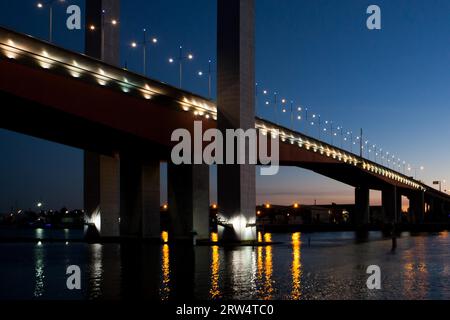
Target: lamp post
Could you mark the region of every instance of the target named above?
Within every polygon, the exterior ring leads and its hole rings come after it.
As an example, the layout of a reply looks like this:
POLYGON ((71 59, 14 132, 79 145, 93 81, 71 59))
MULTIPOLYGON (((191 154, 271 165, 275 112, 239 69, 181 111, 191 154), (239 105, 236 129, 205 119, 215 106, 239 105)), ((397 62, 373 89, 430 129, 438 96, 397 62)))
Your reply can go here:
POLYGON ((321 121, 321 117, 322 116, 318 115, 318 128, 319 136, 318 138, 320 141, 321 137, 321 123, 322 125, 321 121))
MULTIPOLYGON (((268 95, 268 91, 267 90, 263 90, 262 92, 264 97, 268 95)), ((271 105, 269 104, 271 103, 267 100, 265 100, 264 104, 267 106, 271 105)), ((266 99, 265 97, 264 99, 266 99)))
POLYGON ((290 110, 290 114, 291 128, 292 132, 294 129, 294 112, 293 108, 294 104, 294 101, 291 100, 290 110))
MULTIPOLYGON (((179 88, 183 87, 182 86, 183 67, 183 61, 186 60, 193 60, 194 58, 193 54, 190 53, 186 55, 183 55, 183 48, 181 45, 179 48, 179 55, 178 59, 179 67, 179 88)), ((171 63, 171 64, 175 62, 174 58, 169 58, 169 63, 171 63)))
POLYGON ((152 44, 156 45, 158 43, 158 39, 156 37, 148 38, 147 37, 147 30, 145 27, 143 30, 143 39, 141 42, 137 42, 133 41, 131 44, 132 49, 133 48, 137 48, 138 46, 142 46, 143 50, 143 75, 145 75, 146 77, 147 71, 147 48, 148 44, 152 44))
POLYGON ((38 2, 37 5, 38 8, 41 9, 45 7, 48 7, 49 9, 49 42, 52 43, 53 39, 53 4, 58 1, 58 2, 62 3, 66 0, 49 0, 45 2, 38 2))
MULTIPOLYGON (((318 120, 318 138, 320 141, 321 135, 321 116, 319 115, 313 114, 312 118, 315 119, 317 118, 318 120)), ((313 120, 310 124, 314 126, 315 122, 313 120)))
POLYGON ((330 130, 331 140, 331 145, 335 144, 334 143, 334 136, 333 125, 333 121, 331 121, 329 122, 330 126, 330 130))
POLYGON ((275 118, 275 124, 277 124, 278 120, 278 105, 277 107, 278 101, 278 96, 277 92, 274 92, 274 97, 273 95, 274 100, 274 104, 275 118))
POLYGON ((299 113, 297 116, 297 120, 300 121, 302 120, 302 111, 303 109, 300 105, 297 109, 297 113, 298 111, 299 113))
POLYGON ((368 160, 370 160, 370 148, 368 146, 369 141, 367 139, 364 144, 364 148, 366 149, 366 155, 368 160))
POLYGON ((419 176, 418 175, 417 170, 420 169, 420 171, 424 171, 425 167, 424 169, 424 166, 420 166, 418 169, 417 167, 413 169, 415 169, 415 179, 418 180, 419 180, 419 176))
POLYGON ((286 99, 283 98, 281 101, 282 105, 282 113, 286 113, 287 111, 285 107, 286 103, 286 99))
POLYGON ((360 132, 360 157, 363 158, 363 130, 361 127, 360 132))
MULTIPOLYGON (((293 130, 294 122, 293 113, 293 109, 294 101, 291 100, 290 105, 290 129, 293 130)), ((283 113, 287 113, 287 110, 285 106, 287 102, 286 99, 282 99, 283 108, 282 111, 283 113)))
POLYGON ((350 136, 350 152, 353 153, 353 148, 354 142, 353 135, 353 131, 349 131, 348 130, 347 135, 344 139, 344 141, 347 141, 348 140, 347 136, 350 136))
MULTIPOLYGON (((211 67, 212 61, 210 58, 208 61, 208 98, 211 99, 212 93, 212 69, 211 67)), ((256 83, 256 88, 255 92, 256 96, 256 104, 258 105, 257 101, 258 97, 258 83, 256 83)), ((201 78, 204 74, 203 73, 203 71, 199 71, 198 74, 201 78)), ((255 107, 258 109, 258 106, 255 107)))
POLYGON ((446 180, 440 180, 438 181, 433 181, 434 186, 435 185, 439 185, 439 191, 442 192, 442 184, 445 184, 446 182, 446 180))
POLYGON ((305 133, 308 134, 309 121, 308 116, 308 109, 309 108, 305 107, 305 125, 306 123, 305 128, 305 133))
MULTIPOLYGON (((343 149, 344 145, 344 139, 343 128, 342 126, 338 126, 337 129, 340 134, 341 145, 341 149, 343 149)), ((336 134, 335 135, 336 137, 336 134)))

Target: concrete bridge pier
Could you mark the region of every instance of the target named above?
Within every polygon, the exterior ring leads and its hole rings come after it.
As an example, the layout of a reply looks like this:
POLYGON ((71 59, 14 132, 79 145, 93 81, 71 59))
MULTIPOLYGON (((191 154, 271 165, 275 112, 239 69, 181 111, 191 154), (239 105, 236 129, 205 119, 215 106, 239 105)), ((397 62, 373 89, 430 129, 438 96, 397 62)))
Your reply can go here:
POLYGON ((356 226, 361 227, 359 226, 364 226, 369 224, 370 201, 370 191, 368 186, 362 185, 355 188, 355 215, 354 219, 356 226))
MULTIPOLYGON (((88 220, 96 225, 97 229, 102 237, 116 237, 120 235, 119 227, 120 207, 120 161, 118 156, 114 157, 110 157, 87 151, 85 151, 84 160, 84 195, 85 209, 87 212, 88 220)), ((96 32, 85 32, 85 53, 88 55, 114 65, 119 65, 120 60, 119 56, 120 52, 120 27, 109 24, 102 25, 102 13, 104 9, 106 19, 117 19, 120 15, 120 0, 91 0, 86 2, 86 26, 85 30, 89 30, 90 25, 96 26, 96 32), (106 29, 102 32, 103 27, 106 29), (102 33, 104 37, 102 40, 102 33)))
POLYGON ((434 202, 434 207, 433 214, 435 223, 436 222, 442 222, 446 221, 446 213, 445 208, 444 201, 440 199, 435 199, 434 202))
POLYGON ((158 160, 141 162, 137 156, 124 154, 122 157, 120 167, 120 208, 121 213, 120 226, 120 235, 124 237, 151 239, 160 239, 160 163, 158 160))
MULTIPOLYGON (((254 63, 255 42, 254 21, 255 13, 254 0, 218 0, 218 17, 217 40, 218 70, 218 127, 224 134, 227 129, 241 129, 246 130, 255 128, 255 72, 254 63)), ((218 165, 218 195, 219 215, 232 227, 228 227, 218 233, 222 241, 237 242, 251 240, 256 240, 256 230, 254 226, 256 219, 255 207, 256 203, 256 188, 255 165, 240 165, 218 165)), ((246 155, 250 146, 246 145, 246 155)))
POLYGON ((382 205, 384 214, 385 222, 388 223, 392 223, 396 222, 396 218, 398 210, 398 205, 397 190, 396 186, 386 186, 382 191, 382 205))
POLYGON ((410 201, 410 211, 412 220, 413 223, 420 224, 424 222, 424 218, 425 202, 424 192, 421 191, 417 191, 409 197, 410 201))
POLYGON ((427 222, 439 222, 441 213, 442 212, 440 202, 437 198, 431 197, 427 197, 426 201, 427 205, 427 211, 426 218, 427 222))
POLYGON ((192 242, 194 237, 198 240, 209 240, 209 166, 205 165, 176 165, 168 163, 168 201, 170 221, 169 238, 171 240, 187 242, 192 242))
POLYGON ((94 225, 102 237, 118 237, 120 234, 119 226, 120 216, 120 161, 118 156, 114 157, 105 156, 90 152, 85 152, 84 163, 84 197, 85 209, 87 213, 87 220, 94 225))

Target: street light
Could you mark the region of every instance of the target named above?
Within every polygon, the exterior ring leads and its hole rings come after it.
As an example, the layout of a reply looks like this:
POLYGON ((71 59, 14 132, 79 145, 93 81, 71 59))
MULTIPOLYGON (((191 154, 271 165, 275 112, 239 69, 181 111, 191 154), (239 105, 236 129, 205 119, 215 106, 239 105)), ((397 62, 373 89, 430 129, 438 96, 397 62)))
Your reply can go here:
MULTIPOLYGON (((278 94, 279 93, 275 92, 273 94, 273 102, 275 114, 275 124, 277 124, 278 112, 277 103, 278 105, 278 94)), ((266 105, 270 105, 270 102, 268 101, 266 101, 266 105)), ((265 91, 266 93, 267 95, 267 91, 265 91)))
POLYGON ((445 184, 446 182, 446 180, 441 180, 437 181, 433 181, 433 185, 439 185, 439 191, 442 192, 442 184, 445 184))
POLYGON ((147 48, 148 44, 152 44, 155 45, 158 43, 158 39, 156 37, 148 38, 147 37, 147 30, 145 27, 143 30, 143 40, 140 42, 136 42, 134 40, 131 44, 131 48, 136 48, 140 46, 142 46, 143 50, 143 75, 146 76, 147 72, 147 48))
POLYGON ((295 101, 291 100, 290 109, 290 114, 291 128, 292 132, 294 129, 294 102, 295 101))
POLYGON ((287 102, 286 99, 283 98, 281 101, 282 105, 282 113, 286 113, 287 112, 286 105, 287 102))
MULTIPOLYGON (((320 141, 321 137, 321 116, 319 115, 313 114, 312 118, 315 119, 317 118, 318 120, 318 138, 320 141)), ((313 121, 312 120, 311 125, 314 126, 315 122, 313 121)))
MULTIPOLYGON (((107 10, 102 10, 101 21, 101 60, 104 61, 105 59, 105 28, 107 24, 108 24, 112 26, 117 26, 118 24, 118 20, 116 19, 111 19, 110 21, 106 21, 105 17, 106 11, 107 10)), ((89 25, 89 30, 93 32, 97 30, 96 26, 94 25, 89 25)))
POLYGON ((308 108, 306 107, 304 108, 305 112, 305 133, 308 134, 309 121, 308 118, 308 108))
POLYGON ((49 42, 52 43, 53 37, 53 5, 55 2, 59 2, 62 3, 66 0, 47 0, 49 1, 42 2, 38 2, 37 4, 37 8, 39 9, 43 9, 44 7, 48 7, 49 9, 49 42))
MULTIPOLYGON (((419 170, 420 168, 420 171, 424 172, 423 171, 425 170, 424 166, 420 166, 419 170)), ((419 175, 418 177, 416 172, 417 179, 416 177, 417 181, 419 179, 419 175)))
MULTIPOLYGON (((186 55, 183 55, 183 48, 181 45, 179 48, 179 55, 178 59, 179 65, 179 86, 181 89, 182 85, 183 66, 183 61, 186 60, 193 60, 194 58, 193 54, 190 53, 186 55)), ((175 62, 174 58, 169 58, 169 63, 173 64, 175 62)))
MULTIPOLYGON (((297 116, 297 120, 300 121, 302 120, 302 113, 303 109, 300 105, 298 108, 297 106, 297 112, 298 112, 297 116)), ((293 130, 295 127, 295 125, 293 125, 293 130)))
MULTIPOLYGON (((337 129, 337 130, 340 134, 341 140, 341 149, 345 148, 344 147, 344 137, 343 128, 342 126, 338 126, 337 129)), ((336 137, 336 134, 335 135, 336 137)))
POLYGON ((351 137, 350 138, 350 152, 353 153, 353 145, 355 144, 353 135, 353 131, 349 131, 348 130, 347 135, 344 139, 346 141, 348 140, 347 136, 351 137))
MULTIPOLYGON (((328 123, 330 126, 330 134, 329 132, 331 139, 331 145, 335 144, 334 143, 334 138, 335 134, 334 136, 333 125, 333 121, 326 121, 325 124, 327 125, 328 123)), ((327 131, 326 125, 325 127, 324 131, 327 132, 327 131)))
MULTIPOLYGON (((212 71, 211 64, 212 66, 212 61, 210 58, 208 61, 208 95, 209 99, 211 99, 212 83, 212 71)), ((198 76, 202 77, 204 75, 203 71, 199 71, 198 74, 198 76)), ((257 88, 258 86, 258 84, 257 83, 256 86, 256 96, 258 92, 257 88)))
POLYGON ((321 119, 321 115, 318 115, 318 127, 319 137, 319 141, 321 138, 321 128, 322 124, 321 119))

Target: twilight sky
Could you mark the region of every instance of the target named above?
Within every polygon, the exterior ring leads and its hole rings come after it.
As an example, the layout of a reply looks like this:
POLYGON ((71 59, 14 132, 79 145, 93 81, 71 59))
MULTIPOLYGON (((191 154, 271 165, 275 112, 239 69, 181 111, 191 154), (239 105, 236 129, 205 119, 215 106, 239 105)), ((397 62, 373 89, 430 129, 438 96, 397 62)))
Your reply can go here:
MULTIPOLYGON (((450 179, 450 149, 445 146, 450 139, 450 2, 446 0, 340 0, 255 0, 257 9, 256 24, 256 76, 261 90, 277 91, 280 97, 309 108, 310 116, 315 113, 348 131, 358 132, 360 127, 364 128, 365 138, 414 167, 425 167, 418 177, 429 184, 434 180, 450 179), (366 27, 366 8, 372 4, 380 5, 382 12, 382 31, 369 31, 366 27)), ((123 2, 120 20, 122 44, 122 66, 126 63, 131 70, 140 71, 142 67, 142 52, 129 47, 132 40, 141 40, 143 27, 149 29, 149 35, 158 37, 160 43, 149 52, 149 76, 176 85, 178 77, 177 68, 168 64, 168 58, 177 54, 179 44, 195 55, 195 60, 185 66, 184 88, 207 96, 207 80, 198 76, 198 70, 206 71, 208 58, 215 60, 216 36, 216 2, 212 0, 128 0, 123 2)), ((0 129, 0 213, 14 206, 30 208, 39 200, 51 208, 67 207, 82 208, 82 151, 0 129)), ((303 203, 353 203, 353 188, 298 168, 284 168, 277 176, 257 178, 258 204, 267 201, 280 204, 303 203)), ((48 31, 48 15, 46 10, 37 9, 35 0, 0 1, 0 25, 46 40, 48 31)), ((77 4, 84 8, 84 0, 66 0, 66 4, 55 4, 54 43, 81 53, 84 49, 84 30, 70 31, 65 28, 65 10, 69 4, 77 4)), ((261 115, 273 119, 273 114, 260 96, 257 106, 261 115)), ((306 122, 297 122, 297 128, 305 130, 306 122)), ((373 205, 379 201, 379 193, 373 193, 373 205)), ((317 127, 308 127, 309 133, 317 134, 317 127)), ((212 187, 212 201, 215 201, 215 187, 212 187)), ((282 122, 289 125, 289 115, 282 122)), ((212 182, 216 178, 213 169, 212 182)))

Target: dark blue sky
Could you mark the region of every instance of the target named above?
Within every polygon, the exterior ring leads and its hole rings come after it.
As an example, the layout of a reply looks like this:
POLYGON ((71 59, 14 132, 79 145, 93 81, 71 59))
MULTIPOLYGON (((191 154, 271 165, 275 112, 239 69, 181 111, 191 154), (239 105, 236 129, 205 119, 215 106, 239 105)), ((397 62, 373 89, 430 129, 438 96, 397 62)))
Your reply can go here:
MULTIPOLYGON (((432 180, 450 178, 449 167, 450 152, 446 145, 450 138, 449 122, 450 118, 450 1, 424 0, 369 1, 359 0, 257 0, 256 74, 260 88, 279 92, 280 96, 308 108, 322 117, 355 132, 362 126, 367 139, 416 167, 423 165, 426 169, 419 177, 429 184, 432 180), (380 5, 382 12, 382 31, 369 31, 366 27, 366 9, 371 4, 380 5)), ((199 70, 205 70, 210 57, 215 61, 216 33, 216 2, 211 0, 180 1, 146 0, 123 0, 120 20, 122 43, 122 65, 126 61, 130 69, 140 71, 142 58, 140 50, 128 48, 132 40, 140 40, 144 26, 159 39, 158 45, 149 52, 149 69, 151 77, 177 85, 177 69, 167 63, 168 57, 176 54, 179 44, 194 53, 196 60, 186 65, 184 83, 187 89, 207 96, 207 82, 196 75, 199 70)), ((82 151, 0 130, 0 184, 0 212, 6 210, 17 202, 22 207, 31 207, 39 198, 52 207, 82 207, 82 151)), ((295 201, 311 203, 316 199, 321 203, 354 201, 352 188, 300 169, 283 169, 277 177, 258 178, 258 202, 269 201, 289 204, 295 201)), ((7 27, 41 38, 47 38, 47 11, 36 9, 36 0, 9 1, 0 0, 0 24, 7 27)), ((66 4, 55 6, 55 31, 54 40, 57 44, 76 51, 83 51, 84 31, 68 31, 65 27, 65 10, 68 4, 77 4, 84 8, 84 0, 66 0, 66 4)), ((258 105, 263 116, 273 118, 271 110, 259 98, 258 105)), ((283 122, 288 125, 288 115, 283 122)))

